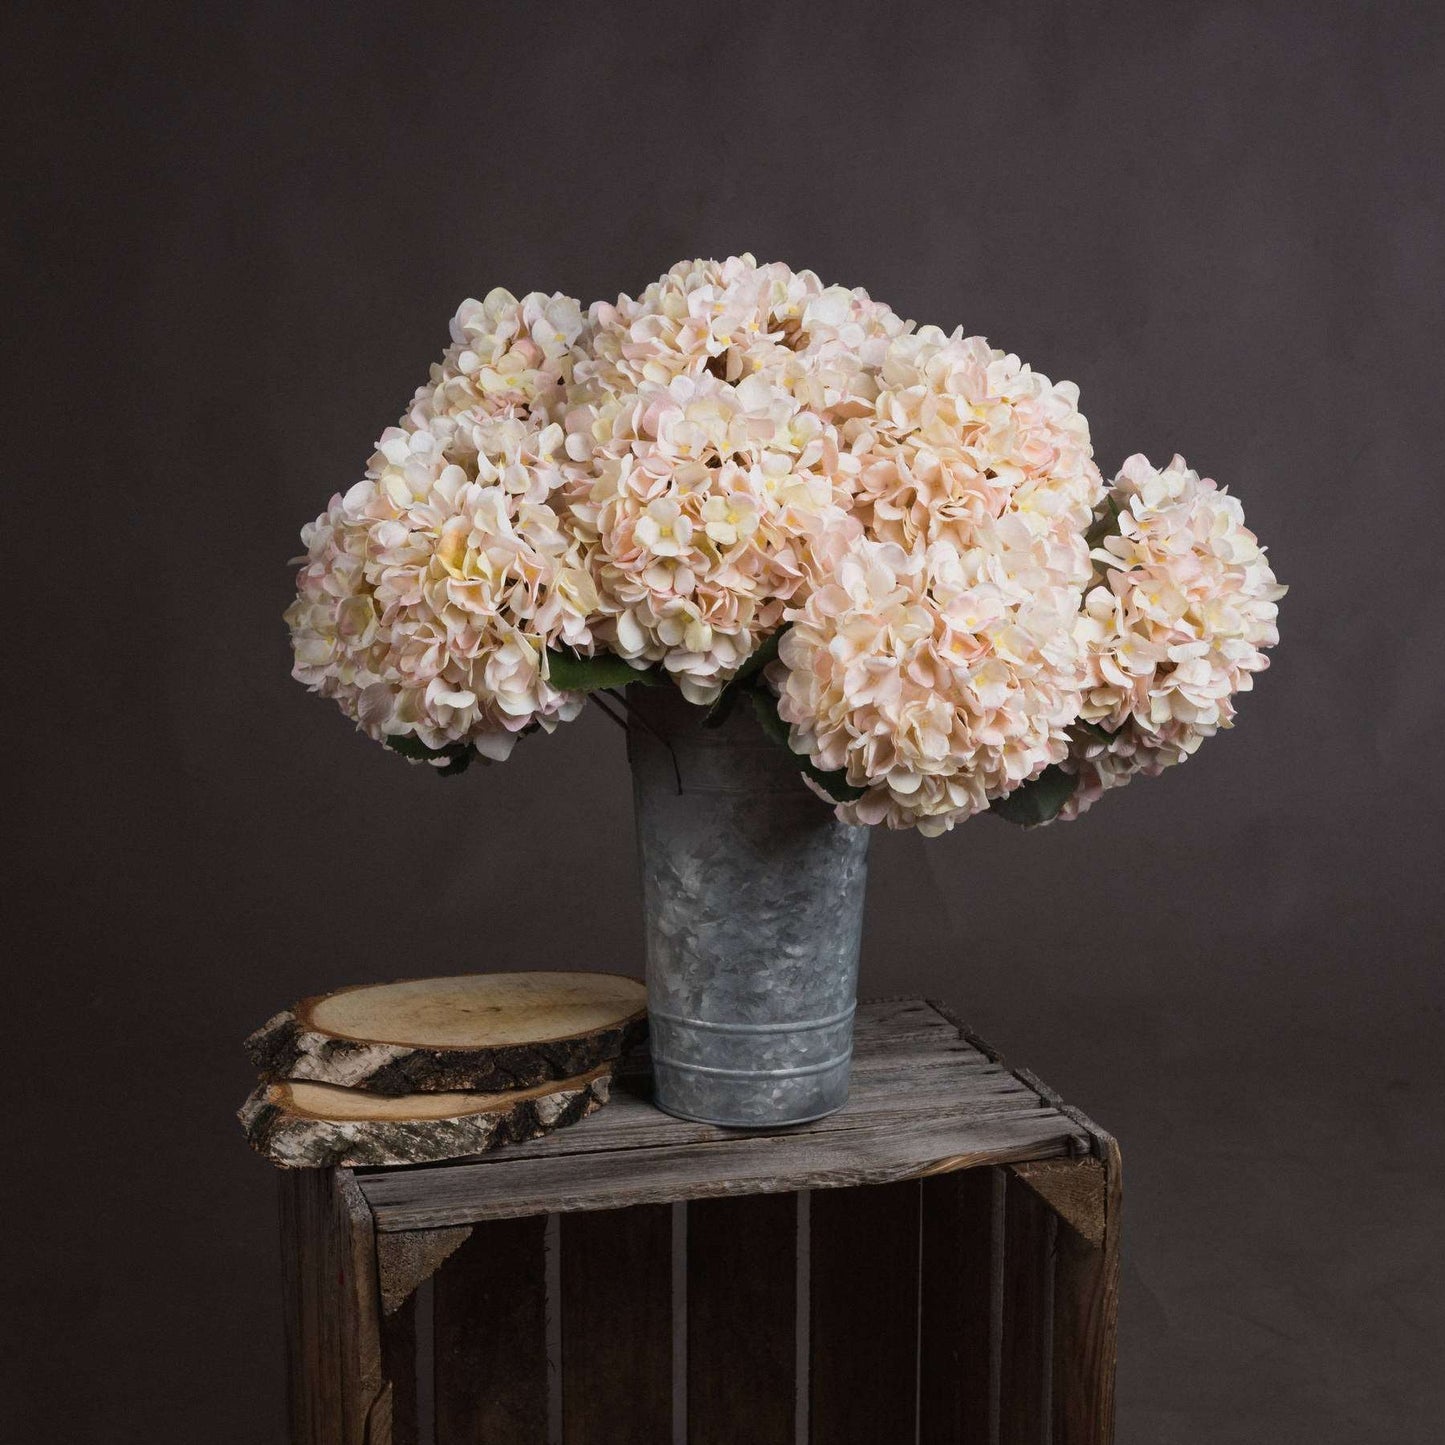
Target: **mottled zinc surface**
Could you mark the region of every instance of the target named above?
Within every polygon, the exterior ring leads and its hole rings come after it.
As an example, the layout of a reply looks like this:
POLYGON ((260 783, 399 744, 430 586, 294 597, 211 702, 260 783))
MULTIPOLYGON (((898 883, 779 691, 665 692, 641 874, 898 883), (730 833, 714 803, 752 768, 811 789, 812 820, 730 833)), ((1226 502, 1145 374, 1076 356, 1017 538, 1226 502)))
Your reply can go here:
POLYGON ((636 712, 627 735, 634 782, 644 895, 651 1046, 659 1107, 683 1117, 721 1124, 762 1126, 814 1119, 841 1107, 847 1096, 869 830, 843 825, 804 783, 796 759, 765 735, 745 700, 719 728, 704 727, 704 710, 686 704, 673 690, 632 688, 629 700, 636 712))

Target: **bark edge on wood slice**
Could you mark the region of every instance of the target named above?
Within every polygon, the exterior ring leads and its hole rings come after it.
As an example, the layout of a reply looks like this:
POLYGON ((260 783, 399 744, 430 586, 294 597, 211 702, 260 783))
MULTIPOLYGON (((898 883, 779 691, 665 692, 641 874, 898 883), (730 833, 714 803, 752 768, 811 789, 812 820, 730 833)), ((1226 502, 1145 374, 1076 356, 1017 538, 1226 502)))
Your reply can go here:
POLYGON ((267 1080, 312 1081, 394 1096, 466 1090, 502 1091, 576 1077, 614 1060, 646 1034, 646 989, 640 981, 616 973, 576 972, 497 972, 358 985, 304 999, 273 1017, 245 1041, 246 1052, 267 1080))
POLYGON ((250 1143, 257 1152, 283 1168, 394 1165, 425 1163, 479 1154, 504 1144, 537 1137, 576 1122, 608 1102, 612 1070, 604 1064, 578 1077, 506 1092, 482 1094, 442 1093, 388 1097, 311 1081, 262 1081, 237 1113, 250 1143))

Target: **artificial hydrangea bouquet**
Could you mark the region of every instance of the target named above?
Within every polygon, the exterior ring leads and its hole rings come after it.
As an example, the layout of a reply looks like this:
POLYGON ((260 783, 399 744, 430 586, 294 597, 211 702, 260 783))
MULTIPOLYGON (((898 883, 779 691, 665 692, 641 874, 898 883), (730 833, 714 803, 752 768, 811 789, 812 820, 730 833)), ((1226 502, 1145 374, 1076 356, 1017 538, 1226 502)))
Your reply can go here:
POLYGON ((907 322, 865 293, 748 257, 680 263, 637 297, 592 305, 537 293, 465 301, 452 323, 452 343, 397 425, 383 432, 365 475, 305 529, 297 598, 288 611, 297 677, 402 756, 456 773, 475 757, 505 760, 518 736, 576 718, 589 692, 630 683, 669 684, 720 719, 744 696, 844 821, 937 833, 986 808, 1025 824, 1079 816, 1105 791, 1183 760, 1234 717, 1234 694, 1248 690, 1277 638, 1278 583, 1235 498, 1176 458, 1161 469, 1136 454, 1109 484, 1099 474, 1075 384, 1052 381, 981 338, 907 322))

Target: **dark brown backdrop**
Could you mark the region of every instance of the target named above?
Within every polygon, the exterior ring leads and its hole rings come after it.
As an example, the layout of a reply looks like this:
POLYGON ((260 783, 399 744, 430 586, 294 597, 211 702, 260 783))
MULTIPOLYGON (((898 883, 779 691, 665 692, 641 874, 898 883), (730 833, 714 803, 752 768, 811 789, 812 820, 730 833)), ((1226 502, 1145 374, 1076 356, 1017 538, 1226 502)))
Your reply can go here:
POLYGON ((1282 647, 1235 730, 1165 780, 1137 784, 1079 825, 1028 837, 984 818, 941 840, 877 838, 864 991, 939 993, 1121 1136, 1128 1165, 1128 1251, 1120 1403, 1122 1445, 1422 1445, 1441 1436, 1441 1045, 1439 432, 1441 36, 1435 6, 774 4, 11 6, 5 55, 15 319, 29 339, 7 391, 7 729, 18 782, 6 1062, 4 1440, 258 1445, 281 1436, 280 1342, 271 1172, 247 1153, 231 1115, 249 1082, 238 1039, 278 1004, 343 981, 498 965, 640 966, 627 775, 619 736, 595 716, 453 785, 387 757, 289 679, 283 610, 298 527, 351 480, 442 344, 454 305, 497 284, 599 297, 637 289, 677 258, 750 249, 871 290, 909 316, 984 332, 1053 375, 1078 379, 1105 471, 1138 449, 1163 462, 1174 449, 1237 490, 1287 582, 1282 647))

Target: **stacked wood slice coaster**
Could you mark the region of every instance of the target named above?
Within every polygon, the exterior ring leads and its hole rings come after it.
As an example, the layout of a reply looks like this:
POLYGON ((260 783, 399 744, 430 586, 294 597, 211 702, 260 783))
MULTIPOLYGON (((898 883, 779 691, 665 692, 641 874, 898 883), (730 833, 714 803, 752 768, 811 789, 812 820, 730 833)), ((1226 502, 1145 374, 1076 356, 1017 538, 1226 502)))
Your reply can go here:
POLYGON ((621 975, 582 972, 528 972, 467 975, 358 986, 306 999, 275 1016, 246 1040, 246 1051, 261 1071, 261 1081, 238 1113, 249 1140, 257 1151, 281 1167, 306 1167, 414 1164, 461 1157, 550 1132, 588 1115, 606 1103, 617 1059, 646 1032, 645 986, 621 975))

